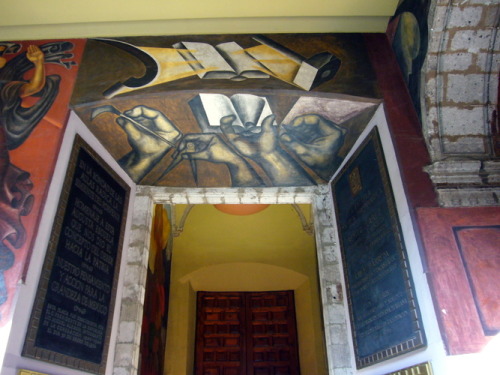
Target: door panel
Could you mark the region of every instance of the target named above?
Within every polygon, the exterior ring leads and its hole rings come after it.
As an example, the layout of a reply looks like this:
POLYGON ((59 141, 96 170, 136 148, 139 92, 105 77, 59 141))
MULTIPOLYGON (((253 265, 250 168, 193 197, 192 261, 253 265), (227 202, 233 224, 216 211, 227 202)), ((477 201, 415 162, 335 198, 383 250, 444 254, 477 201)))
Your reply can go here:
POLYGON ((244 296, 237 293, 208 293, 198 292, 196 346, 196 363, 201 365, 196 368, 196 375, 237 375, 244 374, 243 370, 245 365, 243 334, 242 329, 245 317, 244 296))
POLYGON ((247 294, 247 331, 251 341, 247 351, 248 374, 257 375, 299 375, 297 339, 293 291, 281 291, 279 292, 256 292, 247 294))
POLYGON ((299 365, 293 291, 282 291, 278 292, 198 292, 197 311, 196 350, 196 375, 299 375, 299 365))

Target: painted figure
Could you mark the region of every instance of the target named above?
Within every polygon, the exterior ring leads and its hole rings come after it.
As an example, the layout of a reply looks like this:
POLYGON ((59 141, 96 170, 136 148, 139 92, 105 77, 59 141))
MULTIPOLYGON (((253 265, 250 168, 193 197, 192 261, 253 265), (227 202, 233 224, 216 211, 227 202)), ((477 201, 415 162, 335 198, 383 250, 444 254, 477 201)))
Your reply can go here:
POLYGON ((395 14, 391 19, 388 26, 387 33, 388 38, 391 42, 396 57, 411 95, 413 103, 420 117, 420 73, 427 53, 428 43, 428 24, 427 20, 431 3, 429 0, 400 0, 395 14))
POLYGON ((335 161, 339 158, 338 153, 344 142, 346 129, 318 114, 308 114, 295 117, 291 123, 282 125, 284 131, 280 134, 280 139, 286 148, 290 150, 305 164, 326 181, 331 177, 332 166, 338 165, 335 161))
MULTIPOLYGON (((0 95, 2 107, 2 120, 0 130, 0 305, 6 302, 8 295, 3 272, 13 266, 15 258, 7 243, 15 249, 21 248, 26 239, 26 232, 20 218, 29 214, 33 205, 34 198, 30 193, 33 186, 29 174, 10 163, 8 150, 17 147, 28 136, 22 127, 14 126, 20 124, 9 121, 3 121, 4 113, 25 97, 38 93, 45 86, 44 61, 44 56, 38 46, 33 45, 28 47, 26 58, 33 63, 35 71, 31 80, 27 82, 23 81, 11 81, 0 86, 0 95)), ((6 59, 0 56, 0 68, 4 67, 7 63, 6 59)), ((0 53, 8 48, 0 45, 0 53)))
POLYGON ((15 257, 13 250, 22 248, 28 238, 21 218, 31 212, 35 198, 31 193, 33 186, 29 173, 15 166, 10 160, 9 151, 17 148, 23 144, 51 107, 58 93, 60 77, 56 75, 46 76, 44 65, 47 62, 57 63, 69 67, 75 63, 62 60, 73 56, 65 52, 73 47, 72 43, 65 42, 49 43, 42 46, 30 45, 25 53, 20 54, 9 61, 1 55, 5 53, 17 53, 21 47, 14 43, 0 43, 0 50, 0 305, 4 304, 9 297, 4 272, 14 265, 15 257), (37 100, 33 105, 29 106, 23 103, 23 99, 30 96, 36 96, 37 100), (25 80, 24 75, 31 70, 31 79, 25 80))
POLYGON ((240 154, 255 161, 264 170, 275 186, 290 186, 294 184, 301 186, 314 184, 314 180, 279 146, 279 134, 278 127, 273 125, 274 119, 274 115, 266 117, 258 133, 249 132, 245 132, 237 134, 232 126, 234 120, 234 116, 225 117, 221 119, 221 129, 229 142, 240 154))
POLYGON ((145 106, 138 106, 130 110, 119 116, 116 121, 125 132, 132 150, 118 161, 119 163, 135 181, 140 181, 154 166, 175 144, 181 138, 182 134, 168 118, 163 113, 145 106))
POLYGON ((63 43, 49 43, 42 47, 46 52, 36 46, 29 46, 28 51, 15 57, 6 64, 3 58, 3 62, 4 66, 0 71, 0 122, 6 134, 7 146, 9 150, 17 148, 24 142, 51 107, 58 92, 60 77, 55 75, 45 77, 44 69, 45 55, 49 51, 51 63, 58 59, 68 56, 63 53, 63 43), (29 107, 23 106, 23 98, 35 95, 41 97, 36 103, 29 107), (23 79, 24 74, 34 68, 33 77, 28 82, 23 79))
POLYGON ((29 173, 18 168, 10 163, 9 154, 7 148, 7 141, 4 129, 0 127, 0 305, 6 302, 8 294, 4 278, 4 272, 13 266, 15 257, 9 246, 15 249, 19 249, 26 242, 26 231, 20 218, 29 214, 33 206, 34 198, 30 192, 33 186, 29 173))
POLYGON ((174 124, 160 111, 144 106, 138 106, 122 113, 109 106, 95 108, 93 113, 102 113, 103 108, 118 115, 116 121, 127 135, 128 142, 132 150, 120 159, 119 163, 136 182, 140 182, 173 147, 172 161, 164 170, 156 182, 160 180, 184 160, 189 160, 195 181, 197 182, 196 160, 200 160, 226 165, 231 177, 231 187, 257 187, 266 186, 266 179, 273 186, 305 186, 315 184, 314 180, 291 154, 311 169, 319 176, 326 179, 344 141, 345 129, 317 114, 298 115, 290 124, 275 125, 275 115, 270 115, 265 118, 260 126, 247 122, 244 129, 239 125, 234 124, 236 117, 231 115, 220 118, 218 131, 199 133, 182 134, 174 124), (253 167, 250 160, 265 173, 264 179, 253 167))

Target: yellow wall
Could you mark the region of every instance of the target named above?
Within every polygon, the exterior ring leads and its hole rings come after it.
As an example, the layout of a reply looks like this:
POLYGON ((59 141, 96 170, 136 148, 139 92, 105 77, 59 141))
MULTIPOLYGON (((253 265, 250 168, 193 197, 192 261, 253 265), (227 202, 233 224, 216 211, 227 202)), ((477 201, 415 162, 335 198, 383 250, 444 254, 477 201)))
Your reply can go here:
POLYGON ((147 0, 124 3, 120 0, 89 0, 85 1, 39 0, 2 0, 2 16, 0 20, 0 35, 3 40, 18 40, 60 38, 78 38, 114 36, 201 34, 236 33, 351 32, 385 32, 389 17, 393 15, 397 4, 397 0, 310 0, 306 2, 301 0, 275 0, 271 2, 264 0, 245 1, 217 0, 206 1, 198 0, 147 0))
POLYGON ((26 0, 20 1, 4 0, 2 23, 7 24, 36 24, 129 21, 171 19, 227 18, 232 17, 265 17, 280 16, 284 17, 307 16, 363 16, 368 14, 377 16, 391 15, 394 9, 395 0, 381 0, 376 2, 368 0, 328 0, 311 0, 307 2, 296 0, 275 0, 271 2, 265 0, 241 1, 236 3, 231 0, 213 0, 209 1, 193 0, 176 1, 172 0, 143 0, 139 2, 128 2, 125 7, 122 0, 88 0, 84 2, 65 2, 58 0, 26 0))
MULTIPOLYGON (((303 231, 297 214, 290 205, 273 205, 258 214, 246 216, 234 216, 225 214, 208 205, 196 205, 190 213, 183 233, 174 240, 170 296, 169 317, 165 373, 169 375, 188 374, 192 373, 194 358, 195 299, 197 290, 225 291, 295 290, 297 322, 299 338, 299 351, 302 373, 310 375, 326 374, 325 348, 321 322, 320 301, 317 279, 317 268, 314 238, 303 231)), ((179 218, 184 206, 176 206, 177 215, 179 218)), ((308 215, 310 206, 304 205, 301 209, 308 215)))

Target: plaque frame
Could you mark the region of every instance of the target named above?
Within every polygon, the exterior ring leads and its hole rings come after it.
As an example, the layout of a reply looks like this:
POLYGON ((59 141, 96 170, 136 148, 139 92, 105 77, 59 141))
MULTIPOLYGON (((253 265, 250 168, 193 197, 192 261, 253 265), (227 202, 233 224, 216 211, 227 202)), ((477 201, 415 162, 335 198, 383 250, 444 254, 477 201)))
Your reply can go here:
POLYGON ((22 353, 23 356, 66 367, 101 375, 105 374, 115 305, 122 254, 124 237, 130 194, 130 186, 76 133, 73 145, 52 229, 32 311, 22 353), (95 162, 93 172, 100 168, 99 172, 103 174, 120 189, 122 199, 121 206, 116 210, 121 213, 114 229, 118 230, 114 243, 114 260, 112 280, 112 285, 108 285, 110 289, 105 319, 104 336, 100 342, 103 349, 95 353, 101 360, 95 361, 65 353, 39 346, 36 342, 41 326, 42 313, 46 310, 46 300, 54 264, 57 257, 62 233, 65 222, 65 216, 70 208, 67 203, 71 195, 75 194, 74 180, 80 159, 81 152, 85 153, 87 158, 95 162))
POLYGON ((42 373, 38 372, 29 370, 21 369, 18 371, 18 375, 48 375, 50 374, 42 373))
MULTIPOLYGON (((375 126, 332 182, 331 185, 338 226, 339 241, 340 241, 351 327, 355 355, 356 367, 360 369, 426 346, 426 338, 417 301, 400 223, 393 191, 383 151, 377 126, 375 126), (355 271, 366 271, 367 264, 372 266, 375 261, 371 259, 371 263, 365 259, 355 265, 352 259, 348 260, 346 255, 352 248, 342 232, 342 222, 340 213, 342 204, 336 195, 338 185, 343 178, 344 189, 346 184, 353 198, 360 193, 363 187, 359 171, 360 164, 359 159, 361 154, 373 145, 375 164, 380 177, 382 193, 389 217, 386 226, 387 232, 392 234, 392 248, 388 249, 390 256, 396 257, 396 263, 399 268, 400 273, 397 277, 404 290, 402 298, 408 300, 403 306, 403 313, 410 319, 411 335, 396 342, 380 344, 378 348, 368 353, 366 348, 375 346, 369 339, 374 335, 363 338, 361 337, 371 330, 368 327, 376 331, 379 327, 359 324, 353 308, 355 298, 359 302, 362 293, 356 289, 363 274, 357 280, 352 271, 356 266, 365 266, 355 271)), ((385 313, 387 305, 383 303, 378 303, 383 306, 376 305, 367 321, 384 322, 381 318, 385 313)), ((375 284, 371 279, 365 289, 372 290, 375 284)), ((381 335, 380 341, 387 340, 381 335)), ((357 218, 349 218, 351 223, 357 218)), ((401 306, 397 308, 396 312, 401 311, 401 306)))
POLYGON ((433 375, 432 368, 430 362, 426 362, 420 364, 409 367, 387 374, 388 375, 433 375))

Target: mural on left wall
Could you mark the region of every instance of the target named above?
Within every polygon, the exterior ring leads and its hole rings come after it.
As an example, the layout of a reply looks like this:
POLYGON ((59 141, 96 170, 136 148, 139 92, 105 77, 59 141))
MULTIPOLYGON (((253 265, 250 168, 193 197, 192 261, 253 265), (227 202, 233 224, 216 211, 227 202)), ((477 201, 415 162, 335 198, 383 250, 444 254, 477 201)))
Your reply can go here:
POLYGON ((0 327, 9 320, 17 285, 24 276, 46 196, 50 183, 68 115, 68 105, 85 42, 81 40, 58 41, 8 42, 0 42, 0 294, 0 327))

